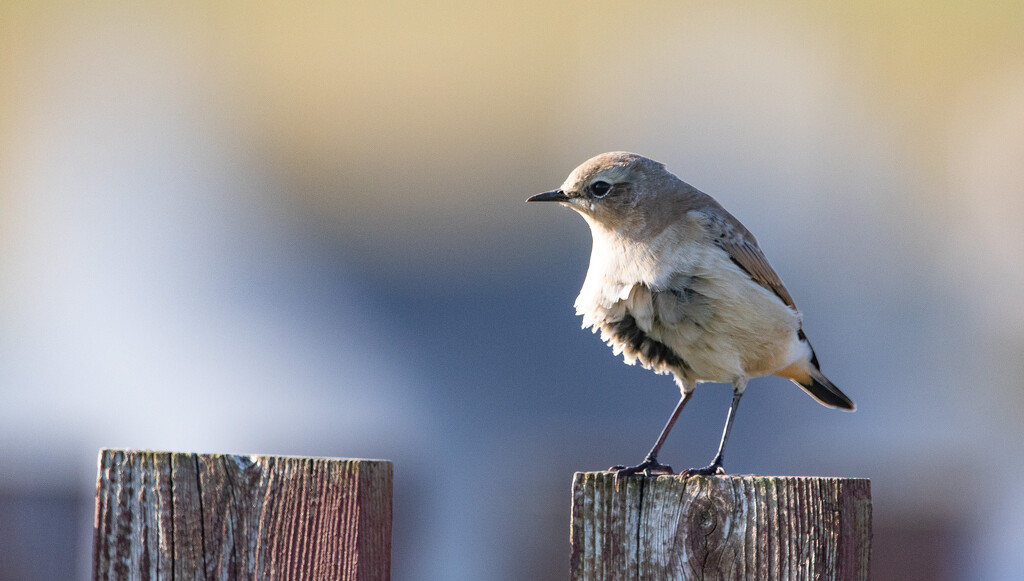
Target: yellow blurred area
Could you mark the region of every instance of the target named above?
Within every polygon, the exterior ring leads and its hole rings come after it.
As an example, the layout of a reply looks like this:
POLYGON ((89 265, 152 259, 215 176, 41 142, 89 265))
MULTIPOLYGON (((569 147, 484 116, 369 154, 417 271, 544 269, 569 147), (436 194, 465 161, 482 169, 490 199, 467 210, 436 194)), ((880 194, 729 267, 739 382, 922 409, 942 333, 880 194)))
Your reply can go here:
MULTIPOLYGON (((25 2, 4 5, 4 84, 3 112, 8 121, 32 111, 57 68, 76 58, 95 75, 94 81, 166 82, 161 89, 199 95, 216 123, 228 122, 254 150, 290 176, 311 182, 312 188, 298 190, 320 204, 356 203, 360 212, 379 205, 377 192, 400 188, 409 209, 420 211, 439 201, 451 203, 456 192, 415 187, 424 180, 442 181, 449 172, 472 172, 503 159, 510 143, 544 135, 546 122, 558 100, 559 77, 566 71, 566 59, 553 59, 550 50, 574 42, 562 25, 574 10, 540 3, 502 7, 471 2, 436 5, 413 2, 386 3, 321 3, 299 6, 289 3, 201 3, 154 5, 25 2), (134 68, 133 51, 183 67, 158 80, 134 68), (118 43, 123 54, 102 54, 102 43, 118 43)), ((4 148, 17 148, 17 132, 5 132, 4 148)))
MULTIPOLYGON (((781 33, 824 54, 856 99, 866 102, 918 158, 923 173, 938 172, 946 163, 947 122, 973 87, 1021 68, 1024 55, 1021 38, 1024 12, 1021 2, 808 2, 760 3, 646 2, 629 8, 617 2, 541 2, 505 3, 453 2, 174 3, 164 4, 4 1, 0 34, 0 115, 6 128, 1 144, 8 160, 22 144, 17 119, 34 112, 68 66, 98 82, 167 82, 161 90, 191 92, 215 123, 228 123, 269 164, 305 186, 288 190, 329 212, 383 212, 458 211, 468 192, 441 187, 452 174, 472 175, 483 184, 498 164, 521 170, 552 152, 554 143, 573 142, 565 122, 592 98, 645 92, 644 79, 671 76, 694 60, 726 59, 729 44, 742 46, 743 39, 710 44, 707 37, 779 21, 781 33), (155 80, 132 66, 153 66, 149 58, 171 60, 180 67, 155 80), (380 201, 388 191, 401 193, 400 206, 380 201), (621 60, 638 46, 656 51, 621 60), (116 55, 94 48, 108 42, 116 55)), ((687 89, 715 79, 679 78, 679 102, 685 105, 687 89)), ((500 193, 480 188, 479 196, 500 193)))

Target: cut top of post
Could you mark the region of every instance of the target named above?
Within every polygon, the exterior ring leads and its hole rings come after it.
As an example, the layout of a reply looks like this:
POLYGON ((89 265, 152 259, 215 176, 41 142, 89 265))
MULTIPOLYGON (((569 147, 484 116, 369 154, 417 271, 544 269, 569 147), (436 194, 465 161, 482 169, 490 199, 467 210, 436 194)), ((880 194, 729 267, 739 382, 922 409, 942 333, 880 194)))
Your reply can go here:
POLYGON ((868 574, 871 528, 870 482, 866 479, 800 477, 724 476, 658 476, 625 478, 616 486, 614 475, 608 472, 576 473, 573 484, 571 569, 573 580, 700 579, 774 579, 867 580, 868 574))
POLYGON ((102 449, 99 460, 94 539, 94 579, 304 579, 389 580, 392 510, 392 463, 372 460, 178 453, 102 449))

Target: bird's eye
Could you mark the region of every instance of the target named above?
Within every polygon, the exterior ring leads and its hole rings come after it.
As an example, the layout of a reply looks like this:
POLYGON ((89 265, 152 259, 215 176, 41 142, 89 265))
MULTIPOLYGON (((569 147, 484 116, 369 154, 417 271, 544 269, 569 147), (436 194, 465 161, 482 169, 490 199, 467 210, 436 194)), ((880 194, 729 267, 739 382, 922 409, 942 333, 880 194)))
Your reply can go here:
POLYGON ((608 182, 602 181, 595 181, 590 187, 593 196, 597 198, 601 198, 608 194, 612 186, 608 182))

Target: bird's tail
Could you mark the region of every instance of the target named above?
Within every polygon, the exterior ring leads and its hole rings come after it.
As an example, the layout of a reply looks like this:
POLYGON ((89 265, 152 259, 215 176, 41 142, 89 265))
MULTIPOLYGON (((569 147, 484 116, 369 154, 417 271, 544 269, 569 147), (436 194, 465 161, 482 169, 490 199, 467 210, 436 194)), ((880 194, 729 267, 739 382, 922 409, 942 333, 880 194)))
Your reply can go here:
POLYGON ((804 376, 799 378, 789 378, 802 388, 822 405, 851 411, 855 409, 853 401, 827 379, 816 366, 811 365, 804 376))

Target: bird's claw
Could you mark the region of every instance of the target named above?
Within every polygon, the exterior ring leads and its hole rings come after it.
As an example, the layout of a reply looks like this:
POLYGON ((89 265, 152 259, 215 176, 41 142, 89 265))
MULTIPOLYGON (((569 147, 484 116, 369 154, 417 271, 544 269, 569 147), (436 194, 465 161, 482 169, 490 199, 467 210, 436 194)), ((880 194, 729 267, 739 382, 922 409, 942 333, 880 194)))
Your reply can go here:
POLYGON ((701 468, 694 468, 688 469, 680 473, 680 476, 686 477, 699 475, 703 476, 724 475, 725 471, 721 463, 713 463, 709 465, 701 468))
POLYGON ((645 476, 650 476, 654 474, 674 474, 672 467, 668 465, 661 464, 654 458, 649 457, 636 466, 628 467, 619 465, 608 468, 615 474, 615 484, 617 488, 622 479, 633 475, 641 473, 645 476))

